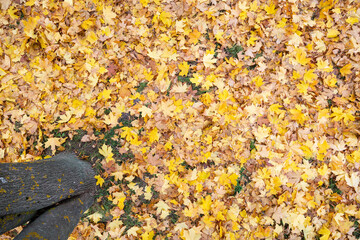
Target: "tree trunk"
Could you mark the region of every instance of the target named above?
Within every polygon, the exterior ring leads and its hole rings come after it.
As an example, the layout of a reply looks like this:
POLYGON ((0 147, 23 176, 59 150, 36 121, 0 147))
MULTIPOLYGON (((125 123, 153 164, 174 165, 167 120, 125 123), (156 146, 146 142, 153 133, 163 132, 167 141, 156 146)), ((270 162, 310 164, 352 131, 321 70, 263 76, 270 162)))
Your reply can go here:
POLYGON ((66 239, 76 225, 84 211, 92 205, 95 186, 94 172, 90 164, 84 161, 79 160, 74 154, 67 153, 63 153, 50 158, 33 162, 21 163, 0 163, 0 234, 31 220, 27 227, 15 239, 66 239))
POLYGON ((43 213, 28 224, 19 235, 14 238, 14 240, 31 239, 46 239, 51 240, 53 239, 66 240, 76 226, 84 212, 93 204, 93 192, 87 192, 78 196, 65 200, 58 205, 51 208, 43 213))

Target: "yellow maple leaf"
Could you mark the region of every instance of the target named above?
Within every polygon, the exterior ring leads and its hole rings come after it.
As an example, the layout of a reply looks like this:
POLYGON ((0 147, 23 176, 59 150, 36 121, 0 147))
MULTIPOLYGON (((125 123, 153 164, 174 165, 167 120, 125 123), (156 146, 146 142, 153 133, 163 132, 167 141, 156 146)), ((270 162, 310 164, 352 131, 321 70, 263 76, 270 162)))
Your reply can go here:
POLYGON ((46 148, 50 147, 52 151, 53 155, 56 151, 56 147, 62 146, 60 145, 65 142, 67 138, 61 139, 63 138, 58 138, 54 137, 56 138, 48 138, 46 142, 45 143, 45 148, 46 148))
POLYGON ((96 42, 98 39, 97 34, 92 31, 90 31, 87 35, 86 39, 88 42, 92 44, 96 42))
POLYGON ((113 192, 112 195, 113 197, 112 202, 118 206, 121 211, 124 207, 124 202, 126 198, 126 194, 125 196, 124 192, 113 192))
POLYGON ((7 11, 11 18, 14 20, 19 18, 20 17, 15 14, 18 10, 14 7, 16 6, 11 6, 7 11))
POLYGON ((94 22, 92 18, 90 18, 82 22, 81 27, 86 30, 87 30, 94 25, 94 22))
POLYGON ((98 213, 100 212, 96 212, 90 215, 86 217, 90 219, 94 222, 95 223, 96 223, 100 221, 102 217, 102 214, 98 213))
POLYGON ((294 70, 293 73, 292 78, 295 80, 300 78, 301 77, 300 73, 294 70))
POLYGON ((331 109, 332 111, 331 117, 333 118, 333 121, 340 121, 343 117, 344 112, 341 108, 335 107, 334 107, 331 109))
POLYGON ((167 217, 170 213, 169 211, 170 207, 167 205, 165 201, 161 200, 156 204, 155 205, 157 209, 156 210, 157 215, 158 214, 160 214, 160 217, 163 219, 167 217))
POLYGON ((195 29, 195 30, 192 31, 189 35, 189 43, 192 44, 196 44, 198 42, 201 35, 201 31, 200 33, 199 31, 195 29))
POLYGON ((36 0, 29 0, 24 4, 27 6, 33 6, 34 5, 36 0))
POLYGON ((252 35, 246 42, 247 46, 251 46, 255 45, 257 39, 258 41, 258 38, 254 35, 252 35))
POLYGON ((271 129, 270 127, 266 127, 265 125, 261 126, 261 127, 259 126, 253 133, 257 141, 260 142, 260 143, 265 141, 270 134, 271 133, 271 129))
POLYGON ((108 89, 109 90, 105 89, 103 91, 99 93, 98 97, 98 101, 99 100, 103 99, 106 100, 110 98, 110 93, 111 95, 112 90, 108 89))
POLYGON ((183 61, 180 65, 179 63, 179 69, 181 70, 179 74, 181 76, 187 76, 188 74, 188 73, 190 66, 187 62, 183 61))
POLYGON ((266 14, 272 15, 276 14, 277 10, 275 7, 274 3, 270 2, 272 3, 270 5, 266 5, 264 8, 264 10, 268 13, 266 14))
POLYGON ((269 110, 273 113, 277 114, 281 114, 285 112, 286 111, 279 108, 283 108, 283 106, 279 104, 272 104, 269 108, 269 110))
POLYGON ((199 204, 202 209, 204 213, 205 214, 209 214, 211 207, 212 203, 211 196, 209 195, 207 195, 204 200, 204 198, 201 198, 200 204, 199 204))
POLYGON ((358 174, 354 172, 353 172, 349 174, 351 176, 345 175, 345 180, 348 185, 349 186, 355 188, 357 188, 358 187, 360 182, 360 178, 358 174))
POLYGON ((158 50, 156 49, 152 50, 148 49, 148 54, 147 54, 149 57, 154 59, 157 60, 161 59, 161 56, 163 52, 162 50, 158 50))
POLYGON ((143 240, 153 240, 155 235, 154 231, 153 230, 149 232, 148 231, 144 233, 141 235, 142 239, 143 240))
POLYGON ((322 227, 318 232, 318 233, 322 235, 320 238, 320 240, 328 240, 330 236, 331 232, 330 231, 327 227, 323 226, 322 227))
POLYGON ((352 25, 359 22, 359 19, 356 17, 348 17, 346 20, 346 22, 352 25))
POLYGON ((104 179, 99 175, 97 175, 96 174, 95 179, 97 179, 96 185, 100 185, 101 188, 104 182, 104 179))
POLYGON ((305 51, 305 50, 297 48, 295 48, 296 55, 295 56, 295 60, 302 65, 305 65, 309 63, 310 62, 310 58, 305 57, 307 56, 307 55, 305 51))
POLYGON ((135 132, 134 131, 133 132, 131 128, 127 127, 124 127, 122 128, 123 132, 121 133, 121 137, 126 139, 126 141, 130 141, 134 139, 135 139, 136 135, 137 136, 135 132))
POLYGON ((101 66, 98 71, 98 73, 103 74, 108 72, 108 71, 105 67, 101 66))
POLYGON ((112 147, 110 146, 108 146, 104 144, 100 150, 99 148, 99 153, 103 156, 105 157, 106 162, 108 162, 114 160, 113 158, 112 147))
POLYGON ((333 68, 331 64, 329 67, 329 63, 328 60, 322 61, 324 60, 320 59, 317 62, 317 68, 322 71, 327 72, 332 72, 333 70, 333 68))
POLYGON ((296 84, 297 88, 298 88, 298 92, 302 94, 307 94, 307 91, 309 87, 309 84, 302 81, 298 84, 296 84))
POLYGON ((34 32, 35 28, 36 27, 38 22, 40 18, 41 17, 38 16, 34 17, 30 17, 29 16, 28 21, 22 20, 21 22, 23 23, 24 27, 24 32, 28 37, 35 38, 36 36, 34 32))
POLYGON ((314 69, 311 69, 309 70, 305 73, 303 78, 305 83, 313 84, 312 83, 314 82, 311 80, 316 79, 317 79, 317 75, 315 74, 314 73, 314 69))
POLYGON ((123 222, 122 221, 118 219, 113 219, 115 220, 111 220, 111 222, 107 224, 107 227, 109 227, 111 231, 117 231, 115 230, 120 229, 123 224, 123 222))
POLYGON ((215 37, 215 38, 219 43, 222 39, 223 40, 224 31, 220 30, 218 31, 217 32, 214 37, 215 37))
POLYGON ((28 83, 30 84, 34 82, 34 77, 30 71, 26 72, 27 73, 23 76, 23 80, 28 83))
POLYGON ((158 132, 158 129, 155 127, 153 130, 148 133, 149 141, 151 143, 153 143, 155 141, 159 141, 159 138, 160 136, 158 132))
POLYGON ((322 153, 326 153, 330 146, 329 145, 326 140, 325 138, 320 144, 318 144, 319 151, 317 152, 322 153))
POLYGON ((340 69, 340 72, 342 76, 344 76, 351 73, 352 64, 350 63, 348 64, 347 64, 340 69))
POLYGON ((197 73, 195 73, 191 79, 190 77, 190 81, 196 85, 197 86, 199 86, 201 82, 202 83, 204 79, 204 78, 201 74, 197 73))
POLYGON ((331 75, 327 75, 329 76, 325 77, 324 82, 327 86, 332 87, 336 87, 337 80, 335 76, 333 74, 331 75))
POLYGON ((146 7, 148 5, 149 1, 150 0, 139 0, 143 7, 146 7))
POLYGON ((296 108, 295 109, 291 109, 288 111, 292 114, 291 119, 296 121, 300 124, 302 125, 307 119, 307 118, 304 113, 302 113, 300 106, 296 105, 296 108))
POLYGON ((327 170, 329 170, 327 165, 325 164, 323 164, 319 169, 318 167, 317 172, 322 176, 326 175, 329 171, 327 170))
POLYGON ((331 28, 333 29, 328 29, 327 37, 329 38, 333 38, 337 37, 340 33, 337 29, 331 28))
POLYGON ((263 84, 263 78, 261 76, 257 76, 251 79, 253 80, 250 81, 254 82, 257 87, 261 87, 263 84))
POLYGON ((171 26, 172 21, 171 18, 172 17, 171 13, 164 11, 159 15, 159 17, 160 21, 165 25, 168 27, 171 26))

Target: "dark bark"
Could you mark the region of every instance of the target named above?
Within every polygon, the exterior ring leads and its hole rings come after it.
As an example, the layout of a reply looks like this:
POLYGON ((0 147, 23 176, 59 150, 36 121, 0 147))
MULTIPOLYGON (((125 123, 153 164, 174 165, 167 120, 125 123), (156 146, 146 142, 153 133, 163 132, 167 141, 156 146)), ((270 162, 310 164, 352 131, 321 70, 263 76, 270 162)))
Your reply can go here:
POLYGON ((92 205, 93 201, 93 192, 87 192, 80 195, 66 200, 62 202, 58 205, 51 208, 43 213, 38 217, 27 225, 19 235, 14 238, 14 240, 24 240, 53 239, 66 240, 73 230, 79 221, 84 212, 92 205))
POLYGON ((20 225, 22 225, 29 221, 30 220, 36 215, 36 211, 31 211, 29 212, 22 213, 16 214, 12 214, 0 217, 0 234, 2 234, 20 225))
POLYGON ((28 226, 15 239, 66 239, 78 222, 84 211, 92 205, 95 187, 94 171, 89 163, 79 160, 74 154, 66 153, 62 153, 52 158, 33 162, 23 163, 4 163, 0 164, 0 234, 5 232, 30 220, 28 226))

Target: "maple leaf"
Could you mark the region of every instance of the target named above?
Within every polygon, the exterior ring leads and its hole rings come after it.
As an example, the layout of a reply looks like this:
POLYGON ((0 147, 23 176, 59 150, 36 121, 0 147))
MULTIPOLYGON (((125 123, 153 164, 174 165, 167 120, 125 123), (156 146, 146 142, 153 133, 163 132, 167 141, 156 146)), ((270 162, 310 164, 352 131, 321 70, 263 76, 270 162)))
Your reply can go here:
POLYGON ((63 138, 58 138, 54 137, 56 138, 51 138, 47 139, 47 141, 45 143, 45 148, 46 148, 50 147, 52 151, 52 152, 54 155, 56 151, 56 147, 60 147, 62 143, 63 144, 66 141, 67 137, 62 139, 63 138))
POLYGON ((58 123, 67 123, 71 118, 73 114, 71 111, 66 111, 66 113, 60 116, 60 121, 59 119, 58 123))
POLYGON ((151 109, 143 105, 139 110, 139 113, 140 111, 143 117, 148 116, 150 118, 153 116, 152 111, 151 109))
POLYGON ((112 147, 110 146, 108 146, 104 144, 100 150, 99 148, 99 153, 103 156, 105 157, 106 162, 109 162, 114 160, 113 158, 112 147))
POLYGON ((324 82, 327 86, 332 87, 336 87, 337 80, 335 76, 334 75, 331 75, 327 76, 324 80, 324 82))
POLYGON ((328 166, 325 164, 324 164, 319 168, 317 169, 318 173, 322 176, 327 175, 329 173, 328 166))
POLYGON ((111 112, 109 114, 104 116, 104 120, 103 122, 108 125, 112 126, 116 126, 118 123, 118 116, 114 114, 116 113, 111 112))
POLYGON ((11 18, 14 20, 19 18, 20 17, 15 14, 15 12, 16 14, 18 10, 13 6, 12 6, 7 10, 9 11, 7 11, 11 18))
POLYGON ((274 3, 270 2, 272 3, 270 5, 266 5, 264 8, 264 10, 268 13, 266 14, 272 15, 276 14, 277 10, 275 7, 274 3))
POLYGON ((100 185, 101 188, 104 182, 104 179, 99 175, 97 175, 96 174, 95 179, 97 179, 96 185, 100 185))
POLYGON ((355 17, 348 17, 345 21, 350 24, 352 25, 359 22, 359 18, 355 17))
POLYGON ((183 61, 180 65, 179 63, 179 69, 181 70, 179 74, 181 76, 187 76, 188 74, 188 73, 190 66, 187 62, 183 61))
POLYGON ((214 54, 205 54, 203 57, 203 62, 205 67, 210 68, 215 68, 215 66, 213 64, 217 62, 217 60, 218 59, 214 58, 214 54))
POLYGON ((41 17, 37 16, 35 17, 30 17, 29 16, 28 21, 22 20, 21 22, 23 23, 24 27, 24 31, 27 36, 32 38, 36 38, 36 36, 34 32, 35 28, 36 27, 38 22, 40 18, 41 17))
POLYGON ((347 184, 351 187, 355 188, 357 190, 358 187, 360 182, 360 178, 358 174, 354 172, 349 175, 351 176, 345 175, 345 180, 347 184))
POLYGON ((112 7, 111 6, 107 6, 103 8, 103 12, 104 20, 106 24, 113 25, 115 24, 113 20, 117 15, 112 11, 112 7))
POLYGON ((304 113, 302 113, 301 107, 298 105, 294 106, 297 108, 293 109, 290 109, 289 111, 292 115, 292 117, 291 118, 296 121, 300 124, 304 124, 304 123, 307 119, 307 118, 304 113))
POLYGON ((88 33, 86 39, 90 44, 94 44, 98 39, 98 38, 95 32, 91 31, 89 32, 88 33))
POLYGON ((98 213, 100 212, 96 212, 92 214, 86 217, 90 219, 95 223, 98 223, 102 218, 103 217, 102 214, 98 213))
POLYGON ((172 22, 171 17, 172 16, 171 13, 164 11, 159 15, 159 17, 160 21, 165 25, 168 27, 171 26, 172 22))
POLYGON ((157 209, 156 211, 157 213, 158 214, 162 214, 159 216, 163 219, 167 217, 170 213, 169 211, 170 207, 162 200, 161 200, 156 204, 155 205, 157 209))
POLYGON ((116 193, 112 193, 113 199, 113 203, 117 205, 121 211, 124 207, 124 202, 126 199, 126 195, 122 192, 114 192, 116 193))
POLYGON ((198 229, 194 227, 188 230, 183 230, 183 238, 187 240, 200 240, 201 238, 201 231, 198 229))
POLYGON ((111 95, 112 90, 108 89, 104 89, 103 91, 99 93, 98 98, 98 100, 102 99, 106 100, 110 98, 110 93, 111 95))
POLYGON ((324 226, 317 232, 322 235, 320 238, 320 240, 328 240, 331 234, 330 230, 326 227, 324 226))
POLYGON ((350 63, 348 64, 347 64, 340 69, 340 72, 342 76, 343 76, 347 75, 351 73, 352 64, 350 63))
POLYGON ((154 59, 157 60, 161 59, 161 56, 163 52, 160 50, 156 50, 158 49, 150 50, 149 48, 147 56, 148 55, 149 57, 154 59))
POLYGON ((147 7, 147 6, 149 2, 149 0, 139 0, 143 7, 147 7))
POLYGON ((250 81, 254 82, 257 87, 261 87, 263 84, 263 80, 261 76, 257 76, 251 79, 253 80, 250 81))
POLYGON ((145 232, 141 235, 142 238, 140 239, 145 240, 153 240, 155 235, 154 231, 152 230, 153 231, 145 232))
POLYGON ((160 133, 159 135, 158 130, 156 127, 148 133, 149 141, 151 143, 153 143, 155 141, 159 141, 160 133))
POLYGON ((86 30, 87 30, 94 25, 93 19, 89 18, 91 19, 88 19, 82 22, 81 27, 86 30))
POLYGON ((211 196, 209 195, 207 195, 204 200, 204 198, 201 198, 200 204, 199 204, 202 209, 204 213, 204 214, 208 214, 210 211, 212 203, 211 196))
POLYGON ((130 141, 136 138, 137 137, 136 133, 134 133, 132 129, 128 127, 123 127, 122 129, 123 131, 120 136, 123 138, 124 138, 128 141, 130 141))
POLYGON ((329 28, 327 35, 328 38, 333 38, 337 37, 340 33, 337 29, 332 29, 334 28, 330 29, 329 28))
POLYGON ((320 59, 317 62, 317 67, 318 69, 323 71, 326 72, 332 72, 333 70, 332 64, 330 67, 329 64, 328 60, 322 61, 324 60, 320 59))
POLYGON ((271 132, 271 128, 270 127, 266 127, 264 124, 262 127, 258 127, 254 133, 255 136, 257 141, 261 143, 262 142, 264 142, 268 136, 269 136, 271 132))
POLYGON ((197 73, 195 73, 191 79, 190 77, 190 81, 196 85, 197 86, 199 86, 201 82, 202 83, 204 79, 204 78, 201 74, 197 73))
POLYGON ((310 62, 310 58, 305 57, 307 56, 305 51, 303 49, 295 48, 295 54, 296 52, 295 58, 297 62, 304 66, 305 65, 309 63, 310 62))
POLYGON ((112 220, 109 224, 106 225, 110 228, 111 231, 115 231, 120 228, 123 224, 124 223, 120 220, 118 219, 114 219, 116 220, 112 220))
POLYGON ((289 44, 294 46, 297 47, 303 43, 303 41, 301 37, 296 33, 294 33, 294 34, 290 36, 289 44))
POLYGON ((201 35, 201 31, 200 33, 199 31, 195 29, 195 30, 192 31, 189 35, 189 43, 192 44, 196 44, 198 42, 201 35))

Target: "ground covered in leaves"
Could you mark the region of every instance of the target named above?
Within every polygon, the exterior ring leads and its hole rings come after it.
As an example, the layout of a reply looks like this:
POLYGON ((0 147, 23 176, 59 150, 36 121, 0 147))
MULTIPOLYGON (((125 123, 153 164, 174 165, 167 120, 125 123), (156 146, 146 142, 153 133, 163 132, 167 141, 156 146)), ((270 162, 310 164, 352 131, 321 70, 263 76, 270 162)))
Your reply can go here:
MULTIPOLYGON (((133 0, 129 1, 71 0, 60 1, 54 0, 2 0, 0 16, 0 157, 2 162, 34 160, 69 148, 94 162, 99 188, 97 201, 74 231, 70 239, 328 239, 358 239, 360 235, 360 151, 359 147, 360 49, 360 2, 351 0, 257 0, 253 1, 181 0, 133 0)), ((11 233, 2 237, 9 240, 11 233)))

